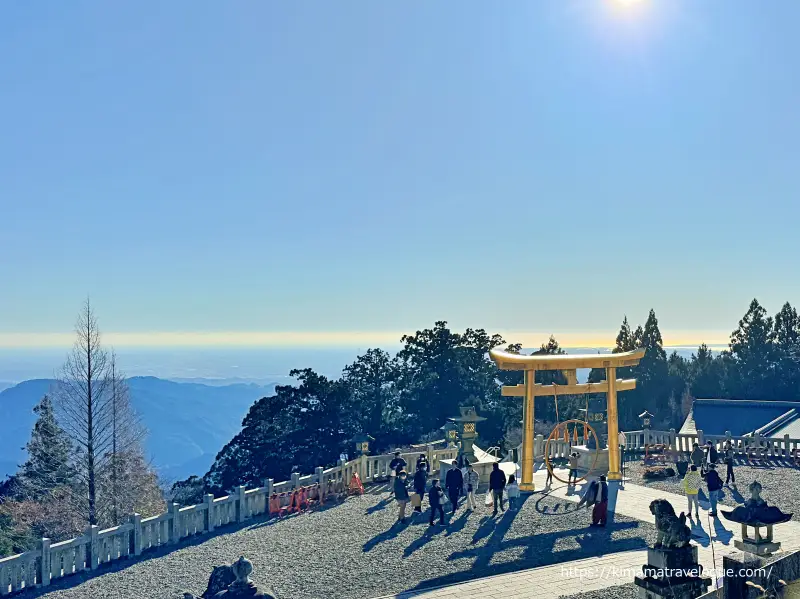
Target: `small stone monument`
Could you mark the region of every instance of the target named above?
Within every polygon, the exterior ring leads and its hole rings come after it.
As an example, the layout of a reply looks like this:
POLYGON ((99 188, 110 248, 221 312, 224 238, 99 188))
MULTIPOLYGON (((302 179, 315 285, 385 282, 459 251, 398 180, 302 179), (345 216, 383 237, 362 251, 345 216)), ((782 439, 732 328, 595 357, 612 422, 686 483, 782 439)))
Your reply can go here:
MULTIPOLYGON (((253 570, 252 563, 242 556, 230 566, 215 567, 209 580, 208 586, 201 599, 221 598, 226 599, 277 599, 272 591, 262 591, 248 578, 253 570)), ((184 593, 184 599, 196 599, 191 593, 184 593)))
POLYGON ((778 507, 768 505, 766 501, 761 497, 762 485, 757 481, 753 481, 748 487, 751 496, 744 504, 731 511, 722 511, 722 515, 728 520, 741 524, 742 541, 735 540, 734 545, 741 551, 761 557, 770 555, 779 549, 782 544, 773 541, 773 525, 788 522, 792 518, 792 514, 785 514, 778 507), (754 537, 748 537, 748 526, 754 529, 754 537), (766 528, 766 535, 761 534, 761 528, 766 528))
POLYGON ((641 599, 669 598, 674 599, 694 599, 703 594, 711 583, 710 578, 702 576, 702 567, 698 562, 698 547, 690 544, 691 532, 686 523, 686 516, 682 512, 679 518, 670 503, 662 499, 651 502, 650 511, 655 517, 655 522, 658 534, 656 543, 648 551, 648 562, 643 568, 643 575, 635 577, 634 583, 639 587, 639 595, 641 599))

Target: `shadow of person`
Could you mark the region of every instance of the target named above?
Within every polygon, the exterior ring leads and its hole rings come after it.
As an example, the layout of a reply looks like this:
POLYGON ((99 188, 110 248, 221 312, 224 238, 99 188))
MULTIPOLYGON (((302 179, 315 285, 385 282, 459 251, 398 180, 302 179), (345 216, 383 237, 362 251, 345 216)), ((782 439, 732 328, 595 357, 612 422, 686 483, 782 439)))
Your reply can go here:
POLYGON ((405 548, 403 554, 404 558, 410 557, 415 552, 423 547, 437 535, 445 531, 445 527, 441 526, 428 526, 427 530, 409 545, 409 546, 405 548))
POLYGON ((720 518, 714 518, 713 526, 714 528, 714 538, 718 541, 725 545, 730 545, 731 541, 733 537, 733 532, 725 527, 720 518))
POLYGON ((489 516, 485 516, 481 518, 479 527, 474 534, 470 543, 473 545, 476 544, 483 539, 489 536, 496 525, 495 519, 489 516))
POLYGON ((745 499, 743 495, 739 492, 738 488, 732 486, 728 488, 730 492, 733 499, 738 503, 745 503, 745 499))
POLYGON ((690 524, 691 538, 704 547, 708 547, 710 543, 710 537, 703 527, 700 518, 690 518, 687 522, 690 524))
POLYGON ((379 511, 386 509, 389 504, 393 501, 392 497, 386 497, 376 504, 366 509, 366 515, 371 515, 379 511))
POLYGON ((397 521, 386 531, 375 536, 364 544, 362 550, 365 553, 371 550, 381 543, 394 538, 397 537, 400 532, 406 528, 406 525, 398 521, 397 521))

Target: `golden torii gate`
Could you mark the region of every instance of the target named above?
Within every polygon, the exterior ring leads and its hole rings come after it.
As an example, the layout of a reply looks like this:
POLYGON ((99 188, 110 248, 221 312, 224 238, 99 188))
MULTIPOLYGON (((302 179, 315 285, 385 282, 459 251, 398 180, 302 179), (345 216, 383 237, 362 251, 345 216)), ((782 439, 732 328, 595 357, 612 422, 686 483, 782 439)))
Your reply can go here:
POLYGON ((567 379, 568 385, 557 385, 558 394, 607 393, 607 408, 609 465, 608 480, 621 480, 620 457, 617 441, 619 430, 618 423, 617 392, 635 389, 636 379, 616 379, 616 368, 636 366, 645 354, 645 349, 613 354, 563 354, 559 355, 549 354, 525 355, 512 353, 496 348, 490 351, 490 356, 501 370, 524 370, 524 385, 502 387, 502 396, 524 397, 523 410, 523 434, 520 489, 533 492, 534 440, 534 397, 539 396, 552 396, 556 390, 553 385, 535 384, 535 371, 562 371, 567 379), (578 368, 605 368, 606 380, 596 383, 577 384, 577 372, 578 368))

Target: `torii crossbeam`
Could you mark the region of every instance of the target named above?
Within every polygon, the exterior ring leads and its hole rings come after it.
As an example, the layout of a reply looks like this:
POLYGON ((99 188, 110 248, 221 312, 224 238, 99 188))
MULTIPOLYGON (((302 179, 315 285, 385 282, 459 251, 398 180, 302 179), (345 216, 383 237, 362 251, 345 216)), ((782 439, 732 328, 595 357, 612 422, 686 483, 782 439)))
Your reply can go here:
POLYGON ((609 467, 608 480, 621 480, 619 447, 616 441, 619 431, 618 423, 617 392, 635 389, 636 379, 616 379, 616 368, 636 366, 644 356, 645 349, 613 354, 548 354, 526 355, 507 352, 498 347, 490 351, 490 357, 501 370, 524 370, 524 385, 503 386, 502 395, 512 397, 524 397, 523 410, 523 434, 520 489, 533 492, 534 440, 534 400, 536 396, 554 395, 555 386, 535 384, 535 371, 556 370, 564 372, 569 384, 556 386, 559 394, 607 393, 607 403, 609 467), (606 373, 606 380, 598 383, 577 383, 577 372, 578 368, 604 368, 606 373))

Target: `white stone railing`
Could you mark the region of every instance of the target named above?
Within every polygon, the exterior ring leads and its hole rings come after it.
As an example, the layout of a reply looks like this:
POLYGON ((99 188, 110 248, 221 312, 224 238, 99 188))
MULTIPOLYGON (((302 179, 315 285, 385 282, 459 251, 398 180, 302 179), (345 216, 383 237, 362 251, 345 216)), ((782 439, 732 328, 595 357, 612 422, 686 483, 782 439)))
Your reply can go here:
MULTIPOLYGON (((168 505, 168 512, 144 519, 138 514, 132 515, 127 523, 101 531, 97 526, 90 526, 81 537, 53 544, 48 539, 42 539, 34 550, 0 559, 0 597, 38 586, 44 587, 56 580, 84 571, 92 571, 107 563, 138 556, 152 549, 178 543, 183 539, 212 532, 217 528, 244 521, 269 512, 270 497, 276 494, 282 508, 289 507, 293 491, 303 488, 314 488, 317 495, 324 495, 331 486, 346 490, 354 473, 358 473, 363 483, 377 482, 388 476, 390 463, 395 455, 364 456, 348 461, 341 461, 334 467, 325 469, 318 467, 312 475, 301 476, 296 472, 290 481, 275 483, 269 478, 262 487, 250 489, 239 486, 228 496, 216 498, 207 494, 201 504, 183 507, 175 503, 168 505)), ((454 459, 457 455, 457 448, 434 450, 429 447, 427 451, 402 454, 411 471, 420 453, 425 453, 432 471, 437 471, 442 459, 454 459)))
POLYGON ((645 447, 657 444, 662 444, 677 451, 688 453, 692 451, 694 442, 701 446, 710 441, 720 452, 728 442, 736 455, 758 455, 790 459, 800 456, 800 439, 791 438, 787 435, 780 437, 765 437, 757 433, 752 436, 733 436, 729 432, 724 435, 705 435, 702 430, 698 430, 696 434, 677 434, 674 428, 667 431, 646 429, 642 430, 626 432, 626 450, 645 452, 645 447))

